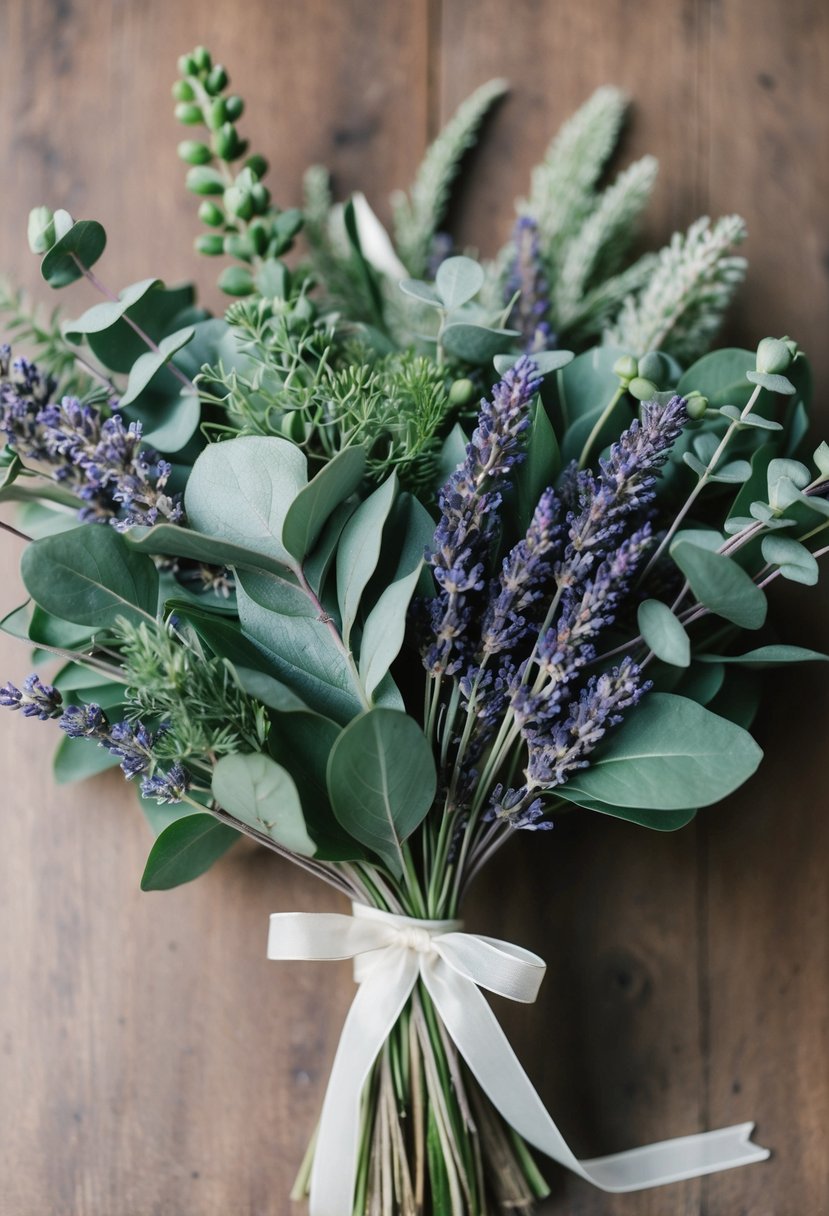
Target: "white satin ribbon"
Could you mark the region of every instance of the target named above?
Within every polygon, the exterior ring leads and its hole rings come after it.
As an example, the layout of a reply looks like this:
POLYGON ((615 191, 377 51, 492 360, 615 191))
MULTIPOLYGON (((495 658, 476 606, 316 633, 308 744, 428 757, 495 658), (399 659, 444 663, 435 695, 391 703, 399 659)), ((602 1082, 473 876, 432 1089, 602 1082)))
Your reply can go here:
POLYGON ((769 1151, 750 1142, 753 1122, 665 1141, 600 1158, 580 1162, 571 1151, 520 1064, 479 988, 528 1004, 534 1001, 547 967, 537 955, 501 940, 461 932, 461 921, 417 921, 355 903, 352 916, 337 914, 287 913, 271 915, 267 957, 277 960, 328 960, 353 958, 359 988, 344 1025, 323 1105, 310 1184, 310 1216, 351 1216, 358 1158, 361 1096, 373 1064, 420 978, 456 1047, 487 1096, 506 1121, 530 1144, 604 1191, 622 1193, 660 1185, 767 1159, 769 1151))

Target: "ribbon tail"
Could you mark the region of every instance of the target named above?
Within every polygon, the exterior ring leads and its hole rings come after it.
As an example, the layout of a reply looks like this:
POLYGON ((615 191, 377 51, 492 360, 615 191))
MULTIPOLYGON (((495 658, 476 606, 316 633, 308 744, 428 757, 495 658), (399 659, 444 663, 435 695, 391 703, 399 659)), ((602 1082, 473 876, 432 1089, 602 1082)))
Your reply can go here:
POLYGON ((422 967, 423 981, 448 1032, 482 1089, 507 1122, 530 1144, 605 1192, 625 1192, 653 1187, 766 1159, 770 1152, 748 1141, 754 1125, 750 1123, 680 1138, 582 1162, 577 1159, 544 1106, 478 986, 437 957, 422 967))
POLYGON ((417 956, 409 950, 392 948, 379 949, 376 960, 363 955, 361 971, 361 982, 344 1024, 322 1107, 310 1183, 309 1216, 352 1216, 359 1154, 359 1136, 362 1092, 376 1059, 410 996, 418 975, 417 956))

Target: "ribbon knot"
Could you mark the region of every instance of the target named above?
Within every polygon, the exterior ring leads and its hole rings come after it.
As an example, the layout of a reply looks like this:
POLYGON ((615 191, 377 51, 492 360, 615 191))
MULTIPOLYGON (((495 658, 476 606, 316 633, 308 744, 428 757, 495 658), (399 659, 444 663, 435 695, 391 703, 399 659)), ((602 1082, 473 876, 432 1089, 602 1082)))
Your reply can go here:
POLYGON ((477 1081, 504 1119, 530 1144, 605 1192, 634 1191, 767 1159, 769 1151, 750 1142, 753 1122, 683 1137, 588 1161, 579 1161, 571 1151, 520 1064, 480 989, 485 989, 517 1001, 534 1002, 545 971, 545 962, 533 953, 498 939, 462 932, 462 922, 414 920, 355 903, 352 915, 297 913, 271 915, 267 957, 280 960, 353 959, 359 988, 344 1025, 322 1108, 310 1187, 310 1216, 351 1216, 357 1168, 362 1093, 375 1061, 417 983, 423 983, 449 1035, 477 1081))

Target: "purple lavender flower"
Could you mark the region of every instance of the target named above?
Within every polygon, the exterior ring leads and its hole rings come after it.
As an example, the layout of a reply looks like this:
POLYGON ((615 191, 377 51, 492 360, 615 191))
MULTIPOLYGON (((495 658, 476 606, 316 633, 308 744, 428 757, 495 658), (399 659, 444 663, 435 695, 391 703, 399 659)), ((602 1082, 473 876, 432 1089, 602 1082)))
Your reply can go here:
POLYGON ((515 224, 513 235, 515 254, 505 286, 505 304, 515 296, 516 292, 520 293, 510 314, 509 324, 521 333, 524 350, 530 354, 548 349, 556 345, 548 319, 550 306, 547 281, 544 272, 539 250, 537 221, 528 216, 520 216, 515 224))
POLYGON ((511 650, 530 632, 531 625, 526 616, 527 611, 540 600, 548 589, 552 570, 552 555, 561 530, 559 502, 551 486, 541 495, 525 537, 513 548, 504 560, 495 593, 485 613, 482 631, 481 653, 485 655, 511 650))
POLYGON ((62 696, 53 685, 44 684, 36 674, 31 674, 25 679, 22 691, 10 682, 0 689, 0 706, 21 711, 25 717, 34 717, 44 721, 60 716, 62 712, 62 696))
POLYGON ((84 738, 95 739, 102 743, 110 726, 100 707, 94 703, 80 706, 70 705, 66 707, 58 724, 63 731, 71 738, 75 739, 84 738))
POLYGON ((180 802, 189 788, 190 780, 189 776, 181 764, 177 762, 165 773, 157 773, 151 777, 145 777, 141 784, 141 795, 146 798, 152 798, 161 803, 175 803, 180 802))
POLYGON ((462 668, 470 647, 467 630, 480 594, 485 585, 485 574, 501 499, 500 486, 513 466, 523 459, 521 437, 529 423, 528 406, 540 383, 535 363, 523 356, 493 389, 491 402, 483 399, 476 429, 467 448, 466 458, 440 492, 439 503, 441 513, 429 558, 440 591, 429 604, 429 627, 433 639, 424 654, 425 667, 433 674, 453 674, 462 668))
POLYGON ((130 723, 126 721, 111 724, 99 706, 95 704, 79 706, 67 706, 58 724, 69 737, 91 739, 120 759, 120 766, 128 780, 147 771, 154 761, 153 748, 159 734, 151 732, 142 722, 130 723))
POLYGON ((527 786, 517 789, 510 788, 505 791, 503 785, 499 784, 494 787, 489 805, 483 817, 485 822, 503 821, 513 828, 533 831, 553 829, 553 822, 544 818, 545 812, 542 798, 533 798, 531 789, 527 786))

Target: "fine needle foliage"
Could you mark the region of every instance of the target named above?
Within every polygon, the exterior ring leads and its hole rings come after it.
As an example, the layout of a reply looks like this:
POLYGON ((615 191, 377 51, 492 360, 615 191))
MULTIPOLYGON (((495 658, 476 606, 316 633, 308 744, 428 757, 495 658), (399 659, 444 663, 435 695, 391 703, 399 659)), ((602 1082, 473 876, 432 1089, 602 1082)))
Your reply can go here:
MULTIPOLYGON (((245 104, 203 46, 180 59, 175 112, 192 134, 179 147, 204 228, 197 251, 223 260, 219 283, 231 300, 223 315, 209 315, 189 286, 169 288, 156 276, 116 289, 95 270, 108 238, 101 224, 40 206, 31 215, 28 237, 46 283, 74 301, 46 322, 10 289, 0 299, 11 345, 0 347, 0 499, 19 506, 6 540, 19 547, 27 599, 1 626, 30 647, 37 670, 0 688, 0 706, 59 727, 55 778, 73 781, 117 765, 134 784, 155 838, 141 884, 152 891, 196 879, 243 834, 287 858, 355 903, 408 918, 454 920, 473 879, 521 831, 549 831, 564 814, 614 817, 651 830, 675 831, 749 779, 762 757, 749 731, 762 694, 762 670, 827 657, 778 638, 765 593, 779 579, 814 586, 829 545, 829 446, 809 442, 809 362, 789 336, 761 338, 755 350, 708 348, 746 264, 730 251, 745 235, 738 217, 698 221, 661 252, 626 262, 657 168, 648 156, 603 182, 627 105, 618 90, 600 89, 563 128, 535 173, 510 243, 491 266, 459 253, 438 234, 453 179, 463 184, 463 158, 502 81, 479 89, 430 148, 409 196, 397 200, 392 238, 361 194, 336 204, 324 170, 309 171, 303 210, 280 208, 266 184, 267 164, 238 130, 245 104)), ((547 1190, 529 1151, 468 1073, 425 990, 415 989, 373 1068, 362 1108, 354 1211, 474 1215, 527 1208, 547 1190)), ((312 1151, 294 1189, 305 1195, 312 1151)))

